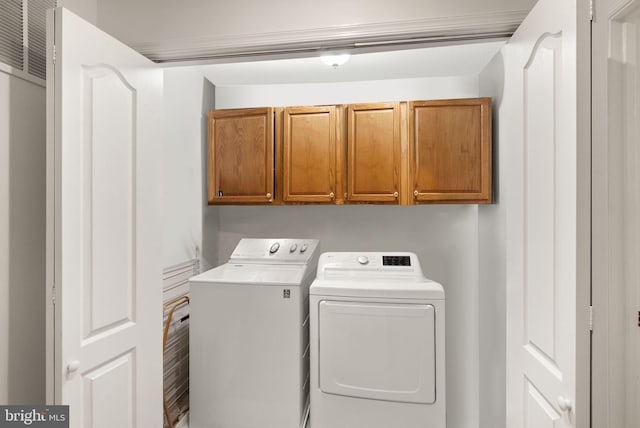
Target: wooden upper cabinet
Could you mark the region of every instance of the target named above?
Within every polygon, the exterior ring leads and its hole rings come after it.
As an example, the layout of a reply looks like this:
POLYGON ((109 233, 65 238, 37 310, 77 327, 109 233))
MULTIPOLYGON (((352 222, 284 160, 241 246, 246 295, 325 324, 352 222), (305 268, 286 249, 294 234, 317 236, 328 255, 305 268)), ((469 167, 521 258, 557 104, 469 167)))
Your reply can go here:
POLYGON ((332 203, 336 201, 337 187, 336 171, 337 153, 336 147, 337 135, 337 118, 335 106, 311 106, 307 107, 291 107, 285 108, 283 113, 282 160, 283 202, 315 202, 332 203))
POLYGON ((491 98, 475 98, 468 99, 409 102, 409 131, 410 163, 414 202, 480 203, 491 203, 491 98))
POLYGON ((310 106, 224 110, 209 111, 208 160, 208 200, 210 204, 333 203, 378 203, 401 204, 428 203, 491 203, 492 194, 491 147, 491 98, 474 98, 470 99, 354 104, 343 106, 310 106))
POLYGON ((400 116, 399 103, 349 104, 347 111, 347 128, 348 132, 347 155, 347 201, 353 202, 398 203, 400 191, 400 167, 401 163, 400 128, 400 116))
POLYGON ((274 193, 274 157, 273 108, 252 108, 250 109, 218 110, 209 111, 208 119, 208 204, 225 203, 272 203, 274 193))

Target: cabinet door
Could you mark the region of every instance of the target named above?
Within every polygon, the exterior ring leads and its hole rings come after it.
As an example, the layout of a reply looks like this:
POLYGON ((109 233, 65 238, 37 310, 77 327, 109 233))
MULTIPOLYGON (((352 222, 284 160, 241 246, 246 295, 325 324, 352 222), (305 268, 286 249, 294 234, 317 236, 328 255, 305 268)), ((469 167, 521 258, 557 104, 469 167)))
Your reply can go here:
POLYGON ((272 203, 274 191, 274 161, 273 108, 253 108, 253 109, 213 110, 209 112, 208 165, 208 200, 210 204, 221 203, 272 203))
POLYGON ((288 202, 335 202, 336 196, 336 142, 337 138, 336 111, 336 106, 313 106, 309 107, 290 107, 284 109, 283 150, 283 201, 288 202))
POLYGON ((357 202, 384 202, 397 203, 399 194, 400 170, 400 116, 398 103, 376 103, 374 104, 356 104, 348 106, 348 145, 347 160, 348 164, 347 179, 347 200, 357 202))
POLYGON ((490 98, 426 101, 409 102, 409 139, 415 202, 448 202, 491 203, 491 105, 490 98))

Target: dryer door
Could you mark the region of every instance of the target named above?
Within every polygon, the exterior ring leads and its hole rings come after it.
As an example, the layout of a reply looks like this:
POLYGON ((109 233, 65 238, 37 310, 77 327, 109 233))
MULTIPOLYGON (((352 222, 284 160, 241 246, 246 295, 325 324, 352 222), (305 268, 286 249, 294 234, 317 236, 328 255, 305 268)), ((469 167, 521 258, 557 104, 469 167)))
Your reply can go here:
POLYGON ((319 388, 325 393, 380 400, 429 404, 434 403, 436 398, 435 379, 436 368, 435 349, 435 307, 428 304, 395 304, 360 302, 321 301, 319 307, 319 388))

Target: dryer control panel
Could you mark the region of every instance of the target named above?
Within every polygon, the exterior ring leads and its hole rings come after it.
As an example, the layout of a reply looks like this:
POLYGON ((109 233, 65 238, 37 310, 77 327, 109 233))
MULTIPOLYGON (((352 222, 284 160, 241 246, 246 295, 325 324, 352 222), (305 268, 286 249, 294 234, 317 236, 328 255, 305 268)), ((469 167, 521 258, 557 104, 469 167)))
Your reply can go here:
POLYGON ((321 254, 318 265, 318 278, 355 278, 364 276, 368 277, 372 275, 385 278, 408 278, 423 279, 423 274, 416 254, 408 252, 329 252, 321 254))
POLYGON ((411 266, 411 257, 406 255, 394 255, 396 256, 383 255, 382 258, 383 262, 383 266, 411 266))

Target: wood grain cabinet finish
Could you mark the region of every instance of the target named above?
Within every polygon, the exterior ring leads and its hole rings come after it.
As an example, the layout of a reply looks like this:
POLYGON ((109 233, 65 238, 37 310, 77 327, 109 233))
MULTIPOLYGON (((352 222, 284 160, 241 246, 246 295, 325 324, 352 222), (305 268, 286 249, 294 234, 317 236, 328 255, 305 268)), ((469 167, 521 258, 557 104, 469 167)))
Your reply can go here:
POLYGON ((491 98, 465 99, 409 102, 409 125, 410 175, 412 179, 414 203, 491 203, 491 98))
POLYGON ((400 126, 400 116, 399 103, 373 103, 369 104, 352 104, 347 107, 347 189, 346 200, 351 202, 398 203, 400 191, 400 167, 401 163, 400 126))
POLYGON ((274 157, 273 108, 253 108, 251 109, 216 110, 209 111, 208 119, 208 204, 231 203, 272 203, 274 193, 274 157))
POLYGON ((283 113, 282 162, 283 202, 306 203, 336 203, 337 185, 336 169, 337 157, 337 118, 335 106, 311 106, 307 107, 286 107, 283 113))

